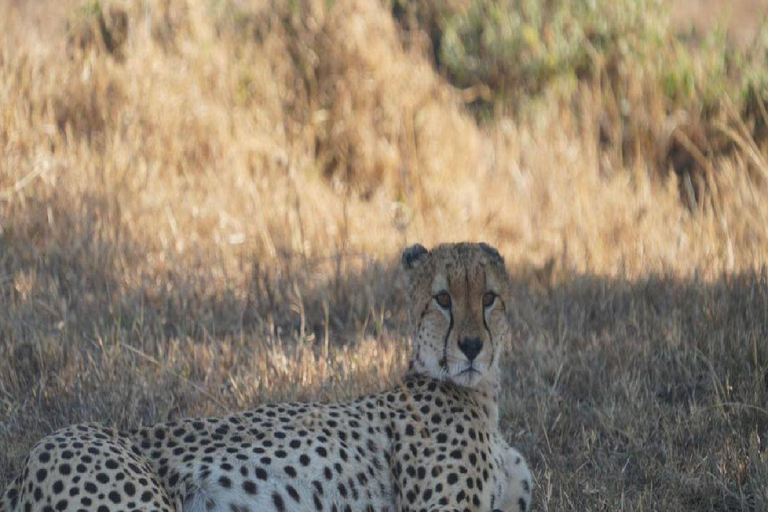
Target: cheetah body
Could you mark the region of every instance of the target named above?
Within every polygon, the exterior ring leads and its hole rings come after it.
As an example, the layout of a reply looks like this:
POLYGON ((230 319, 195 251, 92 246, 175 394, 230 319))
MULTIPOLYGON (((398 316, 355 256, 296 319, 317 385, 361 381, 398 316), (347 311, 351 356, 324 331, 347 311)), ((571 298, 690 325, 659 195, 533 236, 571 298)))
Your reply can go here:
POLYGON ((361 510, 394 511, 393 504, 399 501, 399 510, 408 510, 411 503, 422 502, 427 511, 454 504, 456 509, 490 510, 493 491, 494 458, 489 454, 494 425, 488 421, 493 401, 475 397, 473 391, 444 382, 412 377, 390 392, 364 397, 347 404, 280 404, 220 418, 192 419, 158 425, 127 433, 95 425, 73 426, 58 432, 36 444, 27 462, 18 494, 12 498, 12 510, 191 510, 267 511, 304 510, 361 510), (399 496, 400 481, 410 482, 399 496))

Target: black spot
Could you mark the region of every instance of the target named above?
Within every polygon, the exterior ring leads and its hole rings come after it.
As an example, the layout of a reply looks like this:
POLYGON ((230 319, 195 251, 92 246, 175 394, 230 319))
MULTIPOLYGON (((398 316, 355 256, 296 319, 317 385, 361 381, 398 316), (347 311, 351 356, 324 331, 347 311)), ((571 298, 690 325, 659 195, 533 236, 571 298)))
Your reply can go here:
POLYGON ((248 480, 244 480, 242 485, 243 489, 246 493, 250 495, 254 495, 257 494, 257 488, 256 484, 252 481, 248 480))
POLYGON ((298 503, 300 502, 300 497, 298 493, 295 488, 294 488, 290 485, 286 485, 286 490, 291 498, 298 503))
POLYGON ((275 492, 275 493, 272 494, 272 500, 275 507, 278 512, 283 512, 285 511, 285 507, 284 502, 282 496, 275 492))

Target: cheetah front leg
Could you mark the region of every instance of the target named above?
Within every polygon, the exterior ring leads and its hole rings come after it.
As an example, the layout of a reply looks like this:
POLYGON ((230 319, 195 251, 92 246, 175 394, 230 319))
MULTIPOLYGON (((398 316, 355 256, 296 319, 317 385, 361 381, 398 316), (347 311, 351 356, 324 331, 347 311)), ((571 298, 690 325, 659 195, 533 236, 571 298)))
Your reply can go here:
POLYGON ((498 437, 494 439, 493 450, 496 466, 494 475, 495 483, 492 512, 526 512, 530 509, 532 485, 532 475, 524 458, 517 450, 511 447, 502 438, 498 437))

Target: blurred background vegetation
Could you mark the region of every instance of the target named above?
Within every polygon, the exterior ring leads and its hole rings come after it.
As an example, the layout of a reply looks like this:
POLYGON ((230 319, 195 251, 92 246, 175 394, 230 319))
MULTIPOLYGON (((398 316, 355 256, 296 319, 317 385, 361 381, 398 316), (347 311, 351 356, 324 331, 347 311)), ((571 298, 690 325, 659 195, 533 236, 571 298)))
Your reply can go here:
POLYGON ((406 365, 405 321, 397 275, 398 253, 408 243, 485 239, 504 253, 515 283, 515 344, 507 349, 501 428, 529 459, 536 478, 534 502, 540 510, 768 510, 768 286, 764 267, 768 250, 768 31, 763 0, 543 0, 259 0, 7 0, 0 3, 0 484, 15 474, 32 443, 58 426, 80 421, 103 421, 123 427, 195 414, 216 414, 273 400, 345 398, 393 383, 406 365))

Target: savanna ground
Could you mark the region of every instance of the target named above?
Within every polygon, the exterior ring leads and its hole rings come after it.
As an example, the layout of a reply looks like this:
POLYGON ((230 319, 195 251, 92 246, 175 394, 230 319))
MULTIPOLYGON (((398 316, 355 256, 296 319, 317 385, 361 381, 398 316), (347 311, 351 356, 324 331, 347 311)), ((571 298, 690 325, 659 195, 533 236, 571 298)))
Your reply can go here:
POLYGON ((213 415, 279 400, 339 400, 391 386, 402 375, 408 354, 397 261, 400 250, 411 242, 486 240, 502 250, 513 276, 515 340, 505 356, 501 423, 509 441, 527 456, 535 475, 536 510, 768 511, 768 143, 768 39, 761 2, 737 1, 731 23, 703 2, 681 1, 670 13, 662 2, 647 0, 456 2, 164 0, 98 2, 5 0, 0 7, 0 489, 16 474, 30 446, 43 435, 72 422, 99 421, 123 427, 192 415, 213 415))

